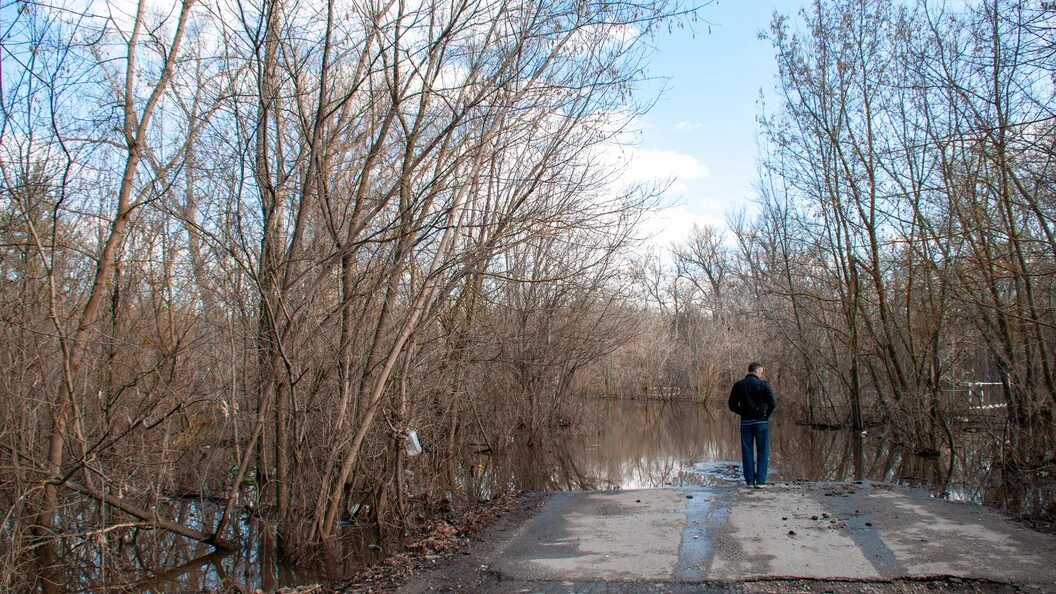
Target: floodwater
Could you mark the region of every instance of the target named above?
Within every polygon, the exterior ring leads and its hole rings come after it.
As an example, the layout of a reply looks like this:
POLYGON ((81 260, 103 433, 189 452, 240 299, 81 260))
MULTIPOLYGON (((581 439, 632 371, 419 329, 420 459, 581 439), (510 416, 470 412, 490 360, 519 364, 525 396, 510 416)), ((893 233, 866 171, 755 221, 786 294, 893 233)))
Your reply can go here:
MULTIPOLYGON (((490 489, 501 490, 505 484, 536 491, 591 489, 624 489, 733 484, 741 482, 739 428, 737 417, 724 409, 689 402, 601 400, 594 402, 587 428, 578 434, 562 438, 535 451, 507 450, 496 456, 467 457, 466 464, 476 464, 475 473, 466 473, 467 496, 486 499, 490 489)), ((1003 429, 1003 417, 976 418, 971 431, 959 431, 952 457, 949 447, 942 448, 937 456, 921 457, 888 442, 881 433, 815 429, 782 419, 780 411, 770 423, 771 449, 768 480, 772 481, 828 481, 867 480, 891 482, 929 490, 935 497, 988 505, 1034 516, 1044 515, 1046 503, 1052 506, 1052 477, 1002 476, 997 453, 1003 429)))
MULTIPOLYGON (((590 490, 729 485, 741 482, 738 419, 728 411, 688 402, 596 400, 586 403, 580 430, 559 434, 543 447, 513 446, 494 453, 466 452, 456 467, 450 499, 455 507, 491 498, 504 491, 590 490)), ((1056 498, 1052 477, 1003 477, 993 447, 1000 438, 1000 420, 990 420, 972 432, 962 431, 952 455, 949 447, 932 457, 919 457, 885 441, 880 435, 813 429, 789 422, 778 414, 771 422, 770 481, 817 480, 864 480, 887 481, 928 489, 933 496, 1003 508, 1015 513, 1053 517, 1056 498)), ((268 590, 317 582, 325 577, 277 564, 271 544, 254 522, 244 521, 240 527, 242 540, 253 545, 238 553, 209 555, 210 549, 186 543, 173 543, 161 558, 166 562, 137 565, 132 558, 121 564, 139 574, 154 574, 132 588, 142 591, 176 591, 238 588, 268 590)), ((349 530, 346 562, 329 577, 340 577, 382 557, 373 530, 349 530)), ((71 590, 79 590, 103 576, 95 569, 67 580, 71 590)), ((409 492, 415 492, 415 467, 429 463, 423 456, 408 460, 409 492)), ((427 445, 429 435, 420 436, 427 445)))

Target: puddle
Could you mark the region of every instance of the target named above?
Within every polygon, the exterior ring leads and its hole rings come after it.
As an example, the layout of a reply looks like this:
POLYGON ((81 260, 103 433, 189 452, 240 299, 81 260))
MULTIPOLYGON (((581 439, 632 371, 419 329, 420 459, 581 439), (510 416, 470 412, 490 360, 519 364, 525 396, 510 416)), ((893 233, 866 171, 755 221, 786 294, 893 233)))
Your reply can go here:
POLYGON ((702 483, 716 483, 720 484, 729 483, 737 483, 743 481, 743 470, 740 462, 722 461, 706 461, 697 463, 687 470, 687 475, 698 475, 701 479, 702 483))

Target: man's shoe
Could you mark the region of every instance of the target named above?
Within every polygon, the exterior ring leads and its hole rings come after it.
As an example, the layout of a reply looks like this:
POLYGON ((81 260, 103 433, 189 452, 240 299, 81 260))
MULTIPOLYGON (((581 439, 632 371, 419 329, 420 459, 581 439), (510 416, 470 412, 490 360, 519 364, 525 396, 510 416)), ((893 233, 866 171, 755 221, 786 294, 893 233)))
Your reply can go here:
POLYGON ((754 483, 753 488, 758 489, 765 489, 767 485, 763 484, 755 484, 754 483))

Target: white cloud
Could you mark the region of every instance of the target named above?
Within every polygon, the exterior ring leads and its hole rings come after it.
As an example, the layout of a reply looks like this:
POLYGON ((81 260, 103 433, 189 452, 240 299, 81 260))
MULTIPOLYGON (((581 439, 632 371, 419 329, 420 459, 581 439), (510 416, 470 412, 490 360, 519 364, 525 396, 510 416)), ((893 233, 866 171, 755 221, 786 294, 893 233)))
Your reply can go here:
POLYGON ((624 149, 622 157, 626 165, 620 180, 627 185, 670 180, 673 186, 669 189, 669 193, 678 194, 685 190, 687 182, 709 177, 712 172, 693 156, 664 149, 646 149, 631 147, 624 149))
POLYGON ((675 130, 681 132, 692 132, 701 129, 703 125, 698 122, 693 122, 684 120, 678 122, 674 127, 675 130))
MULTIPOLYGON (((619 189, 632 186, 670 183, 661 202, 672 205, 647 214, 639 223, 637 235, 646 239, 649 245, 665 251, 673 241, 681 241, 686 238, 693 224, 716 226, 722 228, 726 226, 720 201, 693 199, 694 203, 692 208, 684 202, 692 194, 699 196, 699 192, 689 190, 696 187, 695 182, 711 177, 711 170, 692 155, 661 148, 643 148, 635 145, 608 143, 600 152, 601 160, 621 171, 612 184, 619 189)), ((612 117, 628 130, 635 130, 636 123, 618 119, 624 114, 612 113, 612 117)), ((633 134, 623 133, 622 139, 632 138, 633 134)))
POLYGON ((640 222, 638 227, 640 236, 647 238, 647 243, 661 250, 669 248, 672 243, 685 240, 694 224, 698 226, 709 225, 724 229, 726 225, 724 218, 711 214, 696 212, 684 203, 662 209, 647 216, 640 222))

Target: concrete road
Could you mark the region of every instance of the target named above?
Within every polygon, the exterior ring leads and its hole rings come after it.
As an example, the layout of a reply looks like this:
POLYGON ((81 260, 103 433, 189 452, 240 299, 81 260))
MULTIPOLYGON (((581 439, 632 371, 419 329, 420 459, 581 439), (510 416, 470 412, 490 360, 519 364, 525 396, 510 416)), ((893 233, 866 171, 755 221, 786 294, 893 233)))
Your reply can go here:
POLYGON ((559 493, 550 496, 537 514, 493 544, 474 562, 505 583, 740 583, 753 580, 806 578, 822 580, 887 580, 944 576, 948 579, 982 580, 1026 586, 1036 591, 1056 591, 1056 537, 1031 531, 982 506, 935 500, 922 491, 878 484, 799 483, 752 490, 740 487, 684 488, 626 491, 559 493))

